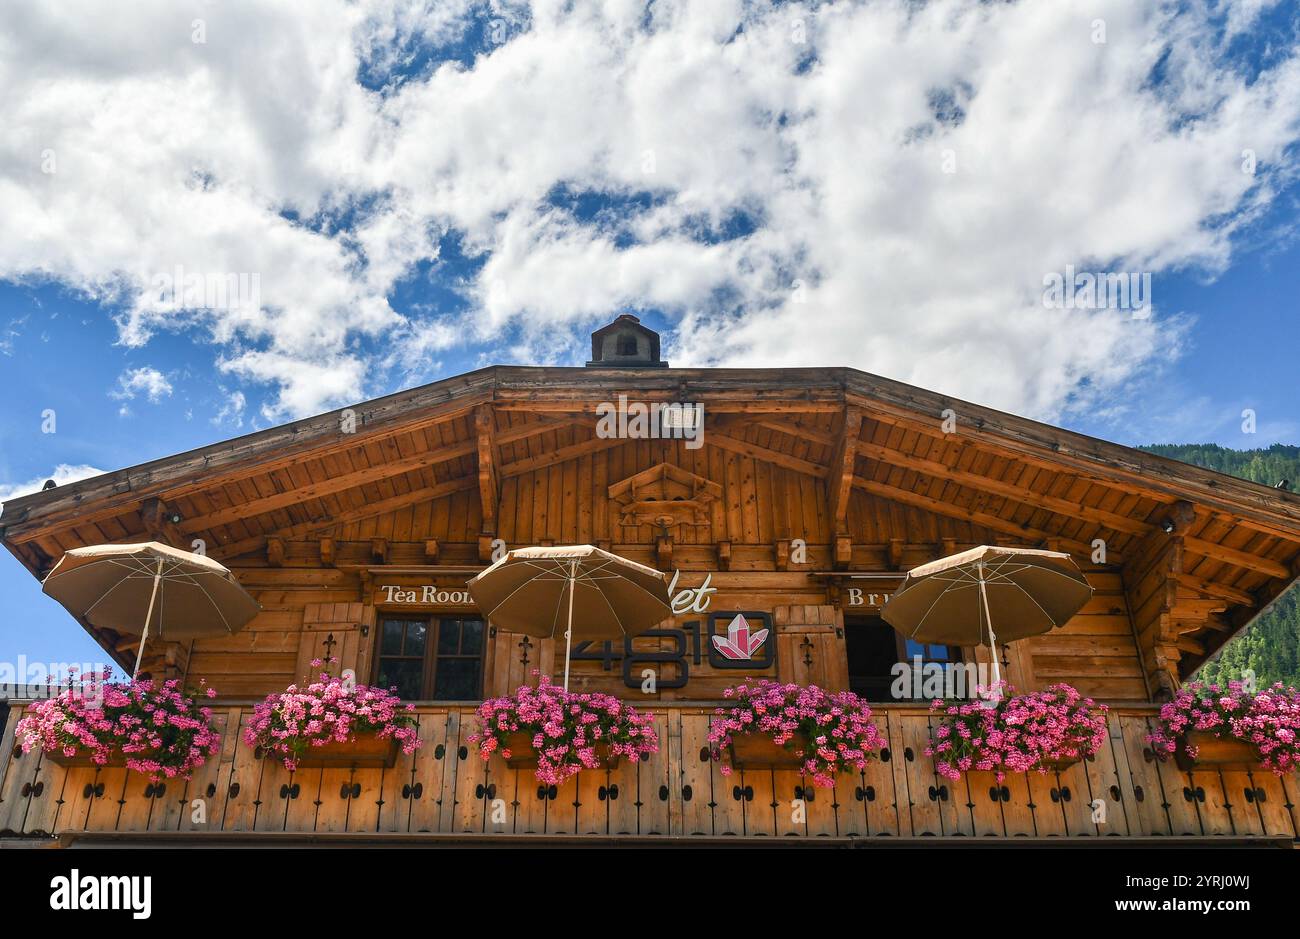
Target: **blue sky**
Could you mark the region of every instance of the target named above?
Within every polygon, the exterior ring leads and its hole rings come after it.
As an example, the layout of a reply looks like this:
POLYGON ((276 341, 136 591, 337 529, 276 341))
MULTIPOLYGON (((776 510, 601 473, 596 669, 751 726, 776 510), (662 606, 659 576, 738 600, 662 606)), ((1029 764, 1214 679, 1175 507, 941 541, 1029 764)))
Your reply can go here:
MULTIPOLYGON (((0 344, 8 406, 0 410, 0 494, 70 470, 113 470, 492 363, 582 364, 589 330, 627 309, 664 333, 666 356, 681 365, 850 365, 1127 444, 1211 442, 1242 448, 1300 442, 1295 359, 1300 261, 1295 163, 1300 132, 1298 4, 1273 0, 1193 4, 1099 0, 1086 17, 1059 6, 938 0, 930 4, 620 4, 323 2, 301 12, 249 1, 222 5, 142 2, 116 14, 91 4, 30 11, 0 26, 15 54, 0 64, 0 344), (1065 269, 1151 273, 1153 315, 1045 309, 1042 278, 1065 269), (162 302, 150 285, 179 265, 189 272, 258 275, 257 305, 162 302), (1240 432, 1244 408, 1257 412, 1258 433, 1240 432), (57 412, 57 433, 40 433, 45 409, 57 412)), ((0 558, 0 660, 96 661, 98 650, 6 552, 0 558)))

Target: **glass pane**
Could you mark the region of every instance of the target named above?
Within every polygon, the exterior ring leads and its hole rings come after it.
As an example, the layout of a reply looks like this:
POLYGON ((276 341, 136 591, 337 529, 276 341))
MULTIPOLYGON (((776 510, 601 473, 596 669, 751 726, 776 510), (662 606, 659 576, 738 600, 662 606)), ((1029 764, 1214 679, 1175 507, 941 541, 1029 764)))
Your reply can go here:
POLYGON ((403 659, 381 659, 377 685, 385 689, 396 686, 398 697, 408 700, 420 699, 422 695, 421 682, 422 664, 419 660, 403 659))
POLYGON ((423 656, 425 652, 428 627, 426 623, 420 622, 409 622, 407 626, 404 654, 410 656, 423 656))
POLYGON ((445 658, 437 661, 434 695, 434 700, 473 700, 478 698, 478 678, 480 663, 477 658, 445 658))
POLYGON ((484 628, 481 620, 463 620, 462 625, 462 636, 461 653, 467 655, 479 655, 482 650, 484 628))
POLYGON ((924 645, 908 638, 905 643, 905 651, 909 664, 914 656, 921 656, 924 661, 926 654, 926 650, 924 645))
POLYGON ((399 620, 384 620, 381 647, 381 654, 397 655, 401 653, 402 649, 403 622, 399 620))
POLYGON ((438 640, 438 655, 456 654, 459 650, 460 621, 452 618, 445 618, 440 621, 438 640))

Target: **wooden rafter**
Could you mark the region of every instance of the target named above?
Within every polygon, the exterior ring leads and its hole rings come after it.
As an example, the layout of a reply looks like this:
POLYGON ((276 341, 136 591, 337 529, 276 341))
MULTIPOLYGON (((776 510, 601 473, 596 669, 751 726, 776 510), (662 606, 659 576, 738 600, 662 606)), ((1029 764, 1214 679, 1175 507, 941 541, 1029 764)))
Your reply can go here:
POLYGON ((842 430, 832 458, 826 470, 826 477, 829 505, 829 514, 833 524, 834 536, 847 534, 847 519, 849 502, 854 480, 856 459, 860 442, 859 437, 863 420, 863 412, 856 405, 845 409, 842 430))
POLYGON ((427 428, 468 415, 479 400, 486 400, 495 381, 490 369, 370 401, 350 409, 342 409, 181 454, 59 487, 40 498, 24 497, 5 504, 6 540, 13 543, 29 540, 33 533, 58 523, 82 525, 110 519, 140 504, 143 497, 154 495, 173 499, 242 479, 255 472, 269 472, 312 458, 328 456, 395 433, 427 428), (345 410, 351 410, 355 432, 340 432, 345 410))
POLYGON ((1191 553, 1237 567, 1265 574, 1274 578, 1288 578, 1292 576, 1287 566, 1283 563, 1197 538, 1187 537, 1185 541, 1186 549, 1191 553))
POLYGON ((755 459, 765 461, 799 473, 821 479, 825 479, 825 467, 733 436, 727 433, 710 432, 706 430, 703 440, 706 446, 714 446, 755 459))
POLYGON ((165 501, 158 498, 148 498, 142 503, 140 515, 146 532, 155 540, 176 547, 184 547, 186 542, 182 533, 175 520, 175 515, 165 501))
POLYGON ((476 409, 474 418, 477 448, 477 471, 482 521, 482 534, 495 536, 497 530, 497 511, 500 500, 500 484, 498 466, 495 417, 490 405, 481 405, 476 409))
POLYGON ((858 446, 859 455, 891 466, 913 470, 928 476, 956 483, 966 488, 979 490, 1020 502, 1032 508, 1041 508, 1067 518, 1093 522, 1123 533, 1140 535, 1154 530, 1154 526, 1138 519, 1053 496, 992 478, 983 474, 957 468, 953 466, 863 440, 858 446))
POLYGON ((261 548, 271 536, 287 540, 318 531, 325 531, 337 525, 360 521, 408 506, 459 492, 471 490, 477 488, 477 479, 473 476, 466 476, 432 486, 420 488, 407 493, 372 502, 358 508, 307 521, 222 545, 218 545, 209 552, 223 558, 235 557, 261 548))
MULTIPOLYGON (((1056 533, 1020 524, 992 513, 965 507, 949 501, 937 499, 923 494, 856 475, 853 480, 854 486, 875 495, 926 510, 934 514, 958 519, 1018 537, 1026 541, 1043 541, 1049 538, 1058 538, 1062 547, 1084 557, 1090 557, 1092 550, 1091 545, 1065 538, 1056 533)), ((1117 558, 1114 552, 1107 552, 1112 562, 1117 558)))
POLYGON ((478 448, 478 441, 471 440, 448 446, 398 458, 286 491, 240 503, 185 521, 181 528, 182 532, 189 534, 205 531, 320 498, 474 454, 478 448))
POLYGON ((560 448, 551 452, 534 457, 529 457, 502 464, 500 470, 501 478, 507 478, 542 469, 627 443, 627 438, 601 438, 597 437, 560 448))

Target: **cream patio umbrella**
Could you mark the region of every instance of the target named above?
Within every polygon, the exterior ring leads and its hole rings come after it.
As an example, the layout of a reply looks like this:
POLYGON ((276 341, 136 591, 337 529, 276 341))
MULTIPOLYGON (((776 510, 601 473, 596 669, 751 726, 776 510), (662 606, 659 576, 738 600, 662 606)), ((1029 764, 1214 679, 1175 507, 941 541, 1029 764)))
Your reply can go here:
POLYGON ((882 617, 907 638, 922 642, 961 645, 986 644, 991 650, 994 683, 1001 680, 996 641, 1012 641, 1047 632, 1071 619, 1092 596, 1092 588, 1067 553, 1023 548, 981 546, 917 567, 909 572, 903 584, 882 609, 882 617))
POLYGON ((141 636, 133 677, 138 674, 146 641, 150 636, 170 640, 229 634, 240 630, 261 608, 236 580, 229 570, 212 559, 155 542, 99 545, 68 550, 44 580, 42 590, 63 605, 70 613, 92 625, 141 636))
POLYGON ((485 617, 499 628, 541 638, 553 638, 562 631, 565 638, 565 663, 564 686, 568 690, 572 641, 575 631, 583 639, 609 640, 640 634, 672 616, 663 573, 587 544, 575 546, 535 547, 512 550, 468 582, 468 589, 485 617))

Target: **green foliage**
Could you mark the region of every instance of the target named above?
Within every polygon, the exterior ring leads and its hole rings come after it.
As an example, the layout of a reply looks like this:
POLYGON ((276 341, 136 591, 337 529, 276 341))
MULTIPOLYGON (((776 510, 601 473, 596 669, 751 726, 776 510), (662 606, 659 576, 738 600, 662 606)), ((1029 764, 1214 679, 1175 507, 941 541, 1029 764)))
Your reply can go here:
MULTIPOLYGON (((1198 674, 1204 681, 1221 682, 1240 678, 1245 670, 1253 670, 1257 687, 1266 687, 1276 681, 1300 688, 1300 590, 1294 587, 1283 595, 1246 630, 1222 648, 1217 656, 1203 665, 1198 674)), ((1294 491, 1300 491, 1300 447, 1276 444, 1266 449, 1239 451, 1212 444, 1195 445, 1152 445, 1140 449, 1270 486, 1286 480, 1294 491)))

